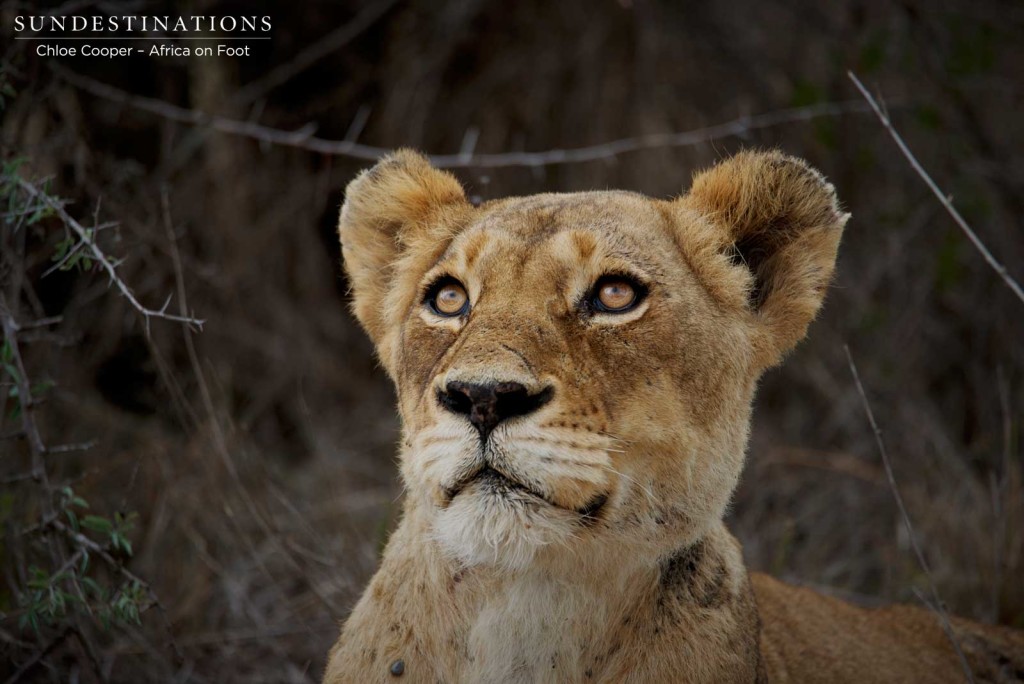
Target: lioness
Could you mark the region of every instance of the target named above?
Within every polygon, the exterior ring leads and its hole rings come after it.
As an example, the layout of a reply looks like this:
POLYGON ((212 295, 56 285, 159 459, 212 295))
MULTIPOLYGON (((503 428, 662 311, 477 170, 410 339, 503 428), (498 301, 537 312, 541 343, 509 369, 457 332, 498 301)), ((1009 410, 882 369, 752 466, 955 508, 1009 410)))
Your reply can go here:
MULTIPOLYGON (((400 469, 407 491, 402 521, 387 545, 381 567, 346 623, 329 661, 324 682, 546 682, 963 681, 967 674, 936 614, 912 607, 865 610, 746 571, 740 548, 721 520, 743 466, 753 394, 760 375, 799 342, 823 301, 847 215, 840 210, 832 186, 807 164, 776 152, 744 152, 696 176, 689 193, 669 202, 621 191, 537 195, 470 205, 456 179, 411 151, 399 151, 350 183, 338 226, 357 317, 375 342, 382 365, 395 383, 403 426, 400 469)), ((955 638, 976 681, 1024 680, 1024 640, 1018 632, 954 620, 955 638)))

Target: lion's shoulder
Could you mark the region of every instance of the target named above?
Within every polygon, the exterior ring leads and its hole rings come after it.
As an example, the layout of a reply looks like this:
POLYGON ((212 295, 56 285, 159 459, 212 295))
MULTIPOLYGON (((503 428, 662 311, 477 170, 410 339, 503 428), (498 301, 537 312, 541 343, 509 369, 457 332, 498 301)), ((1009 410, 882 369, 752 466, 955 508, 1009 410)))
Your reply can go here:
MULTIPOLYGON (((922 607, 896 605, 879 608, 860 607, 806 588, 793 586, 759 573, 752 573, 752 581, 762 623, 761 647, 770 680, 812 682, 855 681, 962 682, 964 678, 963 662, 938 613, 922 607)), ((976 682, 1024 682, 1024 635, 1011 629, 985 625, 953 617, 950 622, 958 645, 976 682)))

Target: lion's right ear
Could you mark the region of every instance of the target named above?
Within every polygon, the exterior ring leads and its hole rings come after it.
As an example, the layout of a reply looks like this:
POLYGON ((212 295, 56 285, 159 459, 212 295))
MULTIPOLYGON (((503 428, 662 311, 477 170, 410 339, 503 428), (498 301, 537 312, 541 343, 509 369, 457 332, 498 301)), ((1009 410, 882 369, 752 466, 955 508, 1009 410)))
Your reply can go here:
POLYGON ((400 150, 387 156, 370 169, 359 174, 347 187, 338 226, 344 262, 353 293, 353 308, 355 315, 374 341, 385 367, 389 365, 389 332, 396 324, 395 315, 408 306, 408 299, 416 294, 416 281, 422 275, 415 262, 425 262, 425 271, 448 245, 457 225, 461 225, 471 208, 459 183, 451 174, 433 168, 424 156, 410 150, 400 150))

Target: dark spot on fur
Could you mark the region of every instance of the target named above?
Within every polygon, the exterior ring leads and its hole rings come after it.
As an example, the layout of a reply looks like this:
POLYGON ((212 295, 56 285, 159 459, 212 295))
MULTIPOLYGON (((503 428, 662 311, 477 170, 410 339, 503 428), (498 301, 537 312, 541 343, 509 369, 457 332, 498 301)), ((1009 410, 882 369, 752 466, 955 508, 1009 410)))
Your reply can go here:
POLYGON ((699 565, 704 555, 704 544, 699 542, 695 545, 682 549, 662 564, 660 583, 663 590, 668 591, 690 584, 696 576, 699 565))
POLYGON ((708 609, 718 607, 729 598, 725 589, 726 569, 722 558, 708 555, 706 546, 702 541, 692 546, 682 549, 662 563, 660 585, 659 608, 664 607, 666 599, 692 604, 708 609))
POLYGON ((391 664, 389 670, 390 674, 397 677, 403 675, 405 670, 405 665, 403 659, 398 659, 391 664))

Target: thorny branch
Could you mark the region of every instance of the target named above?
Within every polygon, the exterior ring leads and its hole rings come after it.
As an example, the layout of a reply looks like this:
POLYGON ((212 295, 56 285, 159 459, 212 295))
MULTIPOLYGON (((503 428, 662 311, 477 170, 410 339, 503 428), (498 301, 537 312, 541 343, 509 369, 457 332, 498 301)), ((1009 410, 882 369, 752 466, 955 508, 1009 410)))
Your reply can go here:
POLYGON ((201 329, 204 321, 195 317, 168 313, 166 304, 159 310, 151 309, 140 303, 130 288, 116 272, 116 266, 99 247, 86 228, 64 210, 63 204, 40 190, 33 184, 19 178, 18 185, 28 194, 52 210, 62 221, 65 225, 75 232, 80 242, 87 246, 92 257, 107 273, 110 281, 142 316, 148 329, 150 318, 159 318, 189 324, 201 329))
MULTIPOLYGON (((11 435, 27 440, 30 461, 29 471, 4 478, 4 484, 32 480, 38 485, 38 498, 41 502, 40 518, 37 523, 18 531, 21 536, 40 533, 44 549, 49 551, 52 572, 37 570, 48 576, 49 596, 64 596, 64 583, 91 613, 83 590, 84 582, 78 564, 92 553, 125 581, 148 595, 147 603, 137 602, 138 615, 155 606, 161 615, 177 662, 183 660, 174 639, 169 618, 164 607, 149 584, 130 571, 109 550, 110 546, 101 544, 78 531, 76 517, 70 515, 69 505, 87 506, 83 500, 80 504, 70 504, 70 486, 61 487, 50 478, 47 465, 48 456, 92 447, 91 443, 55 445, 48 446, 43 440, 37 421, 38 400, 25 364, 22 347, 28 333, 61 321, 61 317, 45 317, 30 321, 20 321, 17 306, 22 295, 32 298, 31 288, 18 277, 10 285, 9 292, 0 293, 0 328, 3 332, 4 355, 13 396, 17 397, 21 429, 11 435), (64 524, 61 519, 66 513, 73 525, 64 524), (60 507, 55 503, 59 490, 62 494, 60 507)), ((38 216, 40 210, 45 209, 56 215, 77 240, 74 248, 102 265, 111 280, 147 322, 153 317, 169 319, 188 325, 200 326, 203 322, 188 315, 167 315, 166 308, 156 311, 142 306, 127 285, 116 273, 117 262, 109 258, 97 245, 95 237, 100 225, 87 229, 65 211, 65 201, 51 196, 43 189, 20 178, 11 178, 9 187, 25 193, 35 208, 15 216, 13 233, 18 233, 28 216, 38 216)), ((85 655, 98 675, 103 678, 94 646, 83 630, 81 615, 73 612, 64 613, 62 598, 60 618, 65 624, 64 630, 42 645, 23 662, 8 681, 20 681, 72 635, 77 639, 85 655)), ((8 256, 24 259, 13 250, 3 252, 5 269, 8 256)), ((26 610, 34 615, 36 598, 26 610)))
MULTIPOLYGON (((730 121, 689 131, 630 137, 591 146, 535 152, 511 152, 476 154, 471 151, 445 155, 429 155, 430 163, 439 168, 461 168, 540 167, 614 159, 627 153, 656 148, 689 147, 721 138, 743 136, 753 131, 790 123, 871 111, 868 106, 858 101, 826 103, 774 111, 752 116, 742 116, 730 121)), ((314 137, 315 125, 310 124, 294 131, 287 131, 180 107, 158 99, 134 95, 58 66, 51 66, 60 77, 76 87, 93 95, 185 124, 207 126, 215 130, 272 144, 303 149, 322 154, 374 161, 389 153, 391 149, 361 144, 352 139, 334 140, 314 137)))
POLYGON ((25 370, 17 338, 20 327, 15 320, 4 296, 0 293, 0 323, 3 329, 3 336, 10 352, 13 365, 17 372, 15 379, 21 411, 22 432, 29 442, 31 453, 31 478, 46 485, 46 472, 44 459, 46 452, 46 448, 34 419, 34 403, 29 382, 25 370))
POLYGON ((890 459, 882 437, 882 432, 877 423, 860 379, 858 372, 848 345, 843 346, 853 378, 864 409, 873 432, 877 447, 880 453, 890 488, 898 508, 915 555, 927 579, 931 596, 930 601, 921 596, 923 602, 938 614, 943 628, 957 653, 968 682, 974 684, 975 679, 951 624, 930 569, 916 536, 912 523, 895 479, 890 459))
POLYGON ((892 124, 889 117, 859 79, 851 70, 846 73, 865 99, 901 152, 938 200, 986 261, 1020 300, 1024 303, 1024 290, 1008 272, 1005 266, 997 260, 954 206, 947 195, 941 190, 918 161, 892 124))

